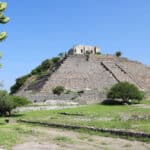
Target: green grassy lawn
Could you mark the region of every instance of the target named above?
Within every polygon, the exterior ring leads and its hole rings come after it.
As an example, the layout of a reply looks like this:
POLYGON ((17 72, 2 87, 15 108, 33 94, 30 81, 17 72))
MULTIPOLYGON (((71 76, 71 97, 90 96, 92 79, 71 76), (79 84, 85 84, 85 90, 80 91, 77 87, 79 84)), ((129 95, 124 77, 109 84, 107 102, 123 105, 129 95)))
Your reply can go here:
MULTIPOLYGON (((138 107, 130 105, 124 105, 112 106, 96 104, 94 105, 89 105, 81 106, 74 108, 69 108, 58 110, 42 110, 38 111, 22 112, 19 113, 15 116, 9 117, 17 120, 20 119, 24 119, 34 121, 44 122, 57 123, 70 125, 87 126, 91 126, 101 128, 107 128, 122 129, 136 131, 142 131, 146 133, 150 133, 150 109, 146 108, 138 107), (60 114, 62 113, 66 113, 68 115, 60 114)), ((1 117, 0 120, 0 145, 4 145, 6 149, 8 149, 14 145, 23 141, 27 137, 35 135, 37 136, 42 134, 38 133, 34 126, 26 124, 21 123, 11 124, 6 124, 4 120, 7 118, 5 117, 1 117)), ((143 102, 143 104, 150 105, 150 103, 148 102, 143 102)))
POLYGON ((90 126, 92 126, 100 128, 112 128, 121 129, 132 130, 137 131, 150 132, 150 125, 149 127, 150 121, 150 109, 146 108, 142 108, 130 105, 131 106, 123 105, 125 106, 120 105, 116 106, 109 106, 97 104, 95 105, 90 105, 82 106, 75 108, 68 108, 60 110, 48 110, 50 111, 43 110, 37 111, 25 112, 23 116, 19 117, 20 118, 35 121, 40 121, 53 123, 57 123, 73 125, 90 126), (66 115, 60 114, 64 112, 69 114, 71 115, 66 115))

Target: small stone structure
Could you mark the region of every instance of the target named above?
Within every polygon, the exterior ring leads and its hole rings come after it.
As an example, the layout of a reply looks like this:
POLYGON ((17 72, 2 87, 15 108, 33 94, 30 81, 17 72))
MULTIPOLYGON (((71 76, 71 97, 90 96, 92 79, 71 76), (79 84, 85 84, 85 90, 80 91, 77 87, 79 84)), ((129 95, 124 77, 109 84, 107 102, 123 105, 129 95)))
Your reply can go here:
POLYGON ((69 54, 84 54, 88 53, 95 54, 100 52, 100 48, 99 48, 95 46, 81 45, 75 45, 77 46, 72 46, 74 47, 69 50, 69 54))

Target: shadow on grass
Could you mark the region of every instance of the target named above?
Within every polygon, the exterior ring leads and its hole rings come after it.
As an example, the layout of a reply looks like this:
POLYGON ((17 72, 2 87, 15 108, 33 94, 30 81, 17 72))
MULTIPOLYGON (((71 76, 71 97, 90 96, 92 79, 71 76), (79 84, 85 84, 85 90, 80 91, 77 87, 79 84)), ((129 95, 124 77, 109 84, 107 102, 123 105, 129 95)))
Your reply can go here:
POLYGON ((106 105, 130 105, 135 104, 133 105, 139 104, 141 103, 137 100, 133 100, 129 102, 124 102, 120 100, 117 100, 107 99, 105 100, 99 104, 106 105))
POLYGON ((11 115, 7 117, 9 117, 18 118, 24 116, 24 114, 13 114, 11 115))
POLYGON ((5 115, 0 115, 0 117, 5 118, 5 117, 10 118, 8 117, 13 118, 18 118, 24 116, 24 114, 10 114, 12 115, 8 115, 4 116, 5 115))
POLYGON ((0 125, 1 126, 2 125, 6 125, 6 123, 5 122, 1 122, 0 125))
POLYGON ((107 99, 105 100, 99 104, 106 105, 123 105, 125 104, 121 101, 109 99, 107 99))

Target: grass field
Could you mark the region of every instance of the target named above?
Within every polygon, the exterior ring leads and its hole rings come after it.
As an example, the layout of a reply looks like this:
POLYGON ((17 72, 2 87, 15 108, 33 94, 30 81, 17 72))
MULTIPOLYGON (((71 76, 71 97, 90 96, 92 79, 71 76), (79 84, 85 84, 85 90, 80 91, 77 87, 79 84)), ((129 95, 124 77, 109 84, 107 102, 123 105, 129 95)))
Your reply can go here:
MULTIPOLYGON (((17 120, 18 119, 24 119, 34 121, 40 121, 53 123, 57 123, 70 125, 87 126, 91 126, 101 128, 107 128, 122 129, 136 131, 141 131, 146 133, 150 133, 150 108, 143 108, 139 106, 127 105, 107 106, 109 105, 94 104, 96 105, 89 105, 81 106, 74 108, 69 108, 58 110, 43 110, 37 111, 23 112, 19 113, 15 116, 9 117, 17 120)), ((13 145, 22 141, 27 137, 35 135, 40 137, 41 133, 34 129, 34 126, 20 123, 12 124, 6 124, 4 120, 7 118, 5 117, 1 117, 0 120, 0 145, 4 145, 8 149, 13 145)), ((143 101, 143 105, 150 106, 150 102, 143 101)))
POLYGON ((149 127, 150 119, 150 109, 148 108, 143 108, 130 105, 130 106, 126 105, 122 106, 109 106, 97 104, 96 105, 92 105, 82 106, 75 108, 69 108, 61 110, 55 110, 45 111, 43 110, 39 111, 25 112, 23 116, 20 117, 23 119, 46 122, 55 123, 59 123, 73 125, 92 126, 102 128, 113 128, 131 130, 137 131, 150 132, 150 125, 149 127))
POLYGON ((4 145, 4 148, 9 149, 14 145, 18 143, 19 143, 23 142, 26 138, 27 137, 35 135, 35 136, 39 136, 40 134, 40 132, 36 131, 33 127, 25 124, 18 124, 18 123, 11 125, 13 124, 7 124, 1 121, 0 128, 0 147, 2 144, 2 148, 4 145))

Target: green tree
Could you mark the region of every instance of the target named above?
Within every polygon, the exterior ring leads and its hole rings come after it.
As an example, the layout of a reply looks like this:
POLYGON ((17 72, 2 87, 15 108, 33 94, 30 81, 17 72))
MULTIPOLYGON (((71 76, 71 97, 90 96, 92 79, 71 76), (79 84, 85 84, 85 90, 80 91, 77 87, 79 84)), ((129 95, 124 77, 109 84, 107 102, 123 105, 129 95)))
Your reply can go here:
POLYGON ((6 115, 10 116, 11 114, 11 112, 14 108, 23 106, 27 105, 31 103, 32 102, 23 97, 17 96, 13 96, 8 94, 7 91, 0 90, 0 115, 2 116, 6 116, 6 115))
POLYGON ((120 57, 122 54, 122 52, 120 51, 116 51, 115 55, 118 57, 120 57))
POLYGON ((6 91, 0 91, 0 115, 5 115, 3 116, 8 115, 12 114, 11 113, 11 111, 14 107, 15 109, 15 106, 12 100, 11 99, 11 98, 6 91))
POLYGON ((135 85, 127 82, 122 82, 118 83, 112 86, 112 88, 108 91, 107 96, 107 98, 116 99, 122 99, 123 103, 129 103, 129 100, 137 100, 139 101, 143 99, 144 97, 144 93, 139 90, 135 85))
POLYGON ((12 86, 11 86, 10 90, 11 88, 11 90, 10 94, 14 94, 17 90, 23 86, 29 76, 30 75, 27 75, 23 76, 19 78, 16 79, 16 83, 12 86))
MULTIPOLYGON (((4 24, 8 22, 10 19, 7 17, 3 15, 3 13, 7 7, 7 3, 5 2, 0 2, 0 24, 4 24)), ((4 40, 7 36, 7 33, 3 31, 3 32, 0 33, 0 42, 4 40)), ((0 52, 0 60, 2 56, 2 55, 0 52)), ((0 66, 1 68, 1 63, 0 66)))
POLYGON ((30 104, 31 104, 31 100, 30 102, 27 98, 13 95, 11 96, 12 102, 13 102, 15 107, 19 107, 24 106, 30 104))

